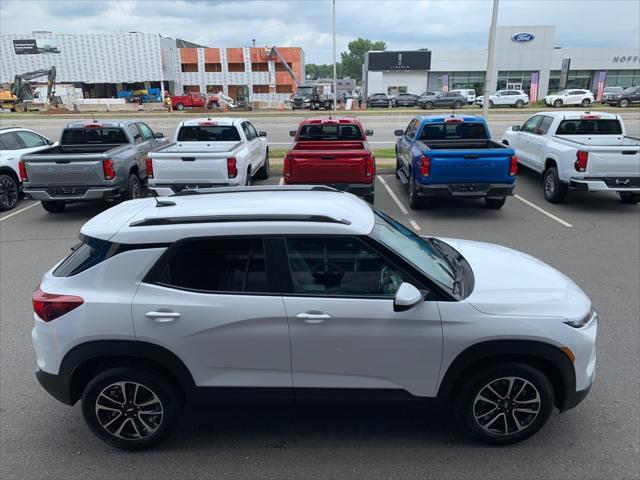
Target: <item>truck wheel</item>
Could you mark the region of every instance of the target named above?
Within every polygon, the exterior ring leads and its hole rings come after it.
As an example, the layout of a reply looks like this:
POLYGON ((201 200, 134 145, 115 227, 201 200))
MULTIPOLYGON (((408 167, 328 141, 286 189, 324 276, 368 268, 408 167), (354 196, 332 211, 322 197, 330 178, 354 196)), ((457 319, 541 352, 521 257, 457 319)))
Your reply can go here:
POLYGON ((409 180, 409 205, 412 210, 419 209, 426 205, 425 199, 419 196, 415 187, 415 181, 412 175, 409 180))
POLYGON ((178 110, 183 110, 184 108, 184 104, 182 103, 177 103, 175 107, 178 110))
POLYGON ((457 102, 454 102, 452 106, 454 110, 455 109, 458 109, 462 107, 462 103, 459 101, 455 101, 457 102))
POLYGON ((489 108, 493 108, 494 106, 494 102, 491 100, 489 100, 489 108))
POLYGON ((543 181, 544 196, 546 200, 552 203, 560 203, 564 201, 568 191, 568 185, 560 181, 556 167, 550 167, 544 172, 543 181))
POLYGON ((563 106, 563 104, 562 100, 558 100, 560 99, 553 101, 553 105, 555 108, 559 108, 563 106))
POLYGON ((485 204, 486 208, 493 209, 499 209, 503 207, 506 201, 506 197, 501 197, 495 198, 485 197, 485 204))
POLYGON ((160 443, 170 436, 178 425, 182 412, 182 408, 175 388, 165 379, 149 370, 130 367, 120 367, 108 369, 99 374, 89 382, 82 395, 82 413, 88 427, 99 439, 111 446, 122 449, 139 450, 150 448, 160 443))
POLYGON ((256 172, 255 176, 257 179, 264 180, 269 178, 270 173, 269 156, 269 152, 267 148, 266 154, 265 161, 262 167, 256 172))
POLYGON ((66 206, 65 202, 59 201, 41 201, 42 206, 47 212, 52 213, 60 213, 64 210, 66 206))
POLYGON ((622 202, 622 203, 629 204, 635 204, 640 203, 640 193, 628 192, 618 192, 619 195, 622 202))
POLYGON ((511 362, 494 365, 479 371, 469 378, 465 378, 457 392, 455 400, 455 411, 458 422, 465 432, 487 443, 498 445, 512 444, 530 437, 543 427, 553 411, 554 401, 554 392, 552 384, 543 372, 527 364, 511 362))
POLYGON ((17 204, 19 196, 19 189, 17 181, 12 176, 4 174, 0 174, 0 211, 5 211, 13 209, 17 204))
POLYGON ((581 103, 581 106, 584 108, 588 108, 590 106, 591 102, 589 99, 583 99, 581 103))
POLYGON ((251 186, 252 182, 251 169, 252 168, 248 167, 246 172, 245 185, 246 186, 251 186))
POLYGON ((132 173, 131 175, 130 173, 127 189, 124 194, 123 197, 124 200, 130 200, 138 198, 141 198, 142 194, 142 188, 140 180, 137 175, 132 173))
POLYGON ((622 99, 618 104, 620 107, 625 108, 629 105, 629 100, 627 99, 622 99))
POLYGON ((431 102, 425 102, 424 107, 426 110, 430 110, 433 109, 433 103, 431 102))
POLYGON ((521 100, 517 100, 515 103, 515 107, 518 108, 522 108, 524 106, 524 102, 521 100))
POLYGON ((374 204, 375 196, 375 194, 371 193, 373 194, 366 195, 363 199, 372 205, 374 204))
POLYGON ((395 173, 395 177, 398 179, 400 179, 399 171, 401 167, 401 165, 398 157, 397 146, 396 149, 396 162, 395 173))

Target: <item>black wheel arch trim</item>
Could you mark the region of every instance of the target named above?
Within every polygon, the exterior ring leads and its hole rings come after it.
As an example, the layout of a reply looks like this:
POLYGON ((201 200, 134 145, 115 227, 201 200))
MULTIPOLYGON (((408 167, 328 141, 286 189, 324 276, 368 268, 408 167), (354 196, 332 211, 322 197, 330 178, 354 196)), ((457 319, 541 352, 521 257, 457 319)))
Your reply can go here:
POLYGON ((491 364, 502 361, 506 362, 523 361, 539 368, 548 376, 554 387, 556 405, 561 412, 577 405, 586 395, 581 396, 581 392, 576 392, 576 379, 574 366, 569 358, 559 347, 539 341, 529 340, 494 340, 483 342, 470 346, 459 354, 449 366, 443 376, 438 389, 437 398, 439 403, 448 403, 464 378, 477 372, 491 364))
POLYGON ((61 402, 72 406, 81 398, 83 389, 91 378, 85 378, 107 368, 126 365, 127 366, 146 365, 157 370, 160 375, 164 375, 179 388, 186 397, 190 396, 195 390, 196 386, 192 375, 184 363, 172 352, 166 348, 149 342, 130 340, 100 340, 83 343, 73 348, 66 354, 62 361, 57 375, 37 370, 36 375, 41 385, 55 398, 61 402))

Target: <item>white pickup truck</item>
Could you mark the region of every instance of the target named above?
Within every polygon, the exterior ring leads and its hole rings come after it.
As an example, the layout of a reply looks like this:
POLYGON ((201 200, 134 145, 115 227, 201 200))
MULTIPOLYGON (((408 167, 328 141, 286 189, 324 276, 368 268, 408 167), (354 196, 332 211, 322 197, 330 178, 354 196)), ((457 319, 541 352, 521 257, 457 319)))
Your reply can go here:
POLYGON ((168 196, 183 190, 223 186, 250 185, 252 177, 265 180, 269 175, 269 154, 265 132, 258 132, 249 120, 241 118, 234 119, 224 118, 187 119, 178 124, 173 143, 151 151, 146 161, 150 189, 160 196, 168 196))
POLYGON ((563 202, 569 189, 579 191, 616 191, 624 203, 640 203, 640 139, 626 136, 623 121, 619 115, 607 113, 568 112, 541 112, 534 115, 521 125, 514 125, 503 134, 502 142, 514 149, 520 164, 543 174, 543 189, 546 200, 553 203, 563 202))

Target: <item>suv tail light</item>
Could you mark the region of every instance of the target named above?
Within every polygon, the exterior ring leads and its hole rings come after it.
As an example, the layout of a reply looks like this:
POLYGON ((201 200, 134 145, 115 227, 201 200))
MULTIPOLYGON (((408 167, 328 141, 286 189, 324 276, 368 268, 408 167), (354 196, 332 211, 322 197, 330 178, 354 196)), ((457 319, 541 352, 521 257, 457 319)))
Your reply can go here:
POLYGON ((285 178, 290 177, 292 172, 292 160, 290 156, 286 155, 284 159, 283 170, 283 174, 285 178))
POLYGON ((511 158, 509 171, 509 175, 512 176, 516 176, 518 167, 517 162, 517 156, 513 155, 511 158))
POLYGON ((237 162, 235 157, 228 157, 227 160, 227 164, 228 178, 235 178, 237 175, 237 162))
POLYGON ((576 161, 574 165, 575 166, 575 170, 579 172, 585 172, 587 167, 588 159, 588 152, 584 151, 577 151, 576 154, 576 161))
POLYGON ((116 173, 114 168, 113 161, 112 159, 106 159, 104 160, 103 161, 103 168, 104 176, 106 180, 112 180, 116 177, 116 173))
POLYGON ((371 153, 369 153, 366 158, 366 177, 370 177, 373 178, 375 174, 375 156, 371 153))
POLYGON ((28 180, 25 163, 23 160, 20 160, 18 165, 19 169, 19 173, 20 181, 23 182, 28 181, 28 180))
POLYGON ((424 155, 421 157, 420 170, 420 176, 427 177, 431 176, 430 175, 431 161, 430 157, 424 155))
POLYGON ((154 178, 153 171, 153 166, 152 159, 148 157, 147 157, 145 161, 145 165, 147 177, 151 179, 154 178))
POLYGON ((54 294, 43 292, 38 285, 32 296, 33 310, 43 321, 48 322, 66 314, 84 303, 83 298, 77 296, 69 295, 54 294))

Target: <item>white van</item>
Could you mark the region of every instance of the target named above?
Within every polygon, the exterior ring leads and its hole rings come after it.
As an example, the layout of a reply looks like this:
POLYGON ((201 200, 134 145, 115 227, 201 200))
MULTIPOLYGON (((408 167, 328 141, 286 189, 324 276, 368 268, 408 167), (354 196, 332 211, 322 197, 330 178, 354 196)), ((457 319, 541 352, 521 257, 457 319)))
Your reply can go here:
POLYGON ((467 101, 468 104, 472 104, 474 103, 476 98, 476 94, 475 90, 471 89, 455 89, 450 91, 458 93, 463 96, 466 97, 467 101))

